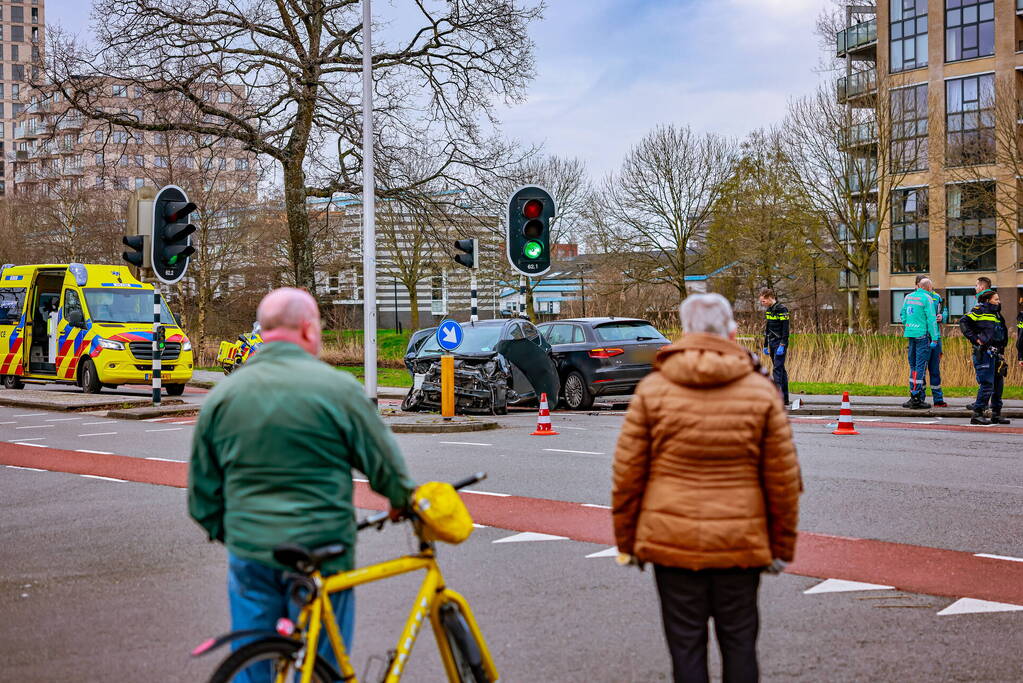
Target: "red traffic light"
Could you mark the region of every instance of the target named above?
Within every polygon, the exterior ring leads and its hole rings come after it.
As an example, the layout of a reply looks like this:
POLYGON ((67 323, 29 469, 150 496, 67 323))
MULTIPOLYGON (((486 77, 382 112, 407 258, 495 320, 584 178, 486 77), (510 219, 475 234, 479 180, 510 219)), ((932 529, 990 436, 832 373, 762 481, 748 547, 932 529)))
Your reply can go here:
POLYGON ((523 216, 528 219, 535 219, 539 218, 543 211, 543 202, 538 199, 531 199, 526 201, 522 210, 523 216))

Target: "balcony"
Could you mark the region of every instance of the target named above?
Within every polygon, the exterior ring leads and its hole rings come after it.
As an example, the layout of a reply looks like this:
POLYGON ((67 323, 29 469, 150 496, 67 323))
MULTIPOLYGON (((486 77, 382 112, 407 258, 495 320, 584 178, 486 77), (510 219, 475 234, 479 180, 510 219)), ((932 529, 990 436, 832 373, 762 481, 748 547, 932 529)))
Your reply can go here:
POLYGON ((15 125, 14 130, 14 138, 26 140, 31 139, 36 139, 40 135, 35 121, 21 125, 15 125))
POLYGON ((1023 0, 1016 0, 1016 12, 1019 16, 1019 14, 1023 14, 1023 0))
POLYGON ((867 148, 871 148, 877 145, 878 139, 876 123, 872 121, 856 124, 843 130, 842 141, 843 149, 848 150, 867 148))
POLYGON ((869 69, 853 73, 850 77, 840 77, 837 82, 837 97, 839 103, 854 103, 861 102, 869 106, 869 101, 877 91, 877 74, 876 69, 869 69))
POLYGON ((57 122, 56 127, 59 130, 81 130, 84 125, 84 117, 66 117, 61 119, 57 122))
MULTIPOLYGON (((872 51, 876 48, 877 40, 877 22, 876 18, 854 25, 836 33, 837 49, 836 53, 839 58, 867 51, 872 51)), ((1020 0, 1016 0, 1019 6, 1020 0)))
POLYGON ((85 171, 84 166, 67 166, 63 168, 62 174, 66 176, 74 176, 78 177, 83 176, 85 171))

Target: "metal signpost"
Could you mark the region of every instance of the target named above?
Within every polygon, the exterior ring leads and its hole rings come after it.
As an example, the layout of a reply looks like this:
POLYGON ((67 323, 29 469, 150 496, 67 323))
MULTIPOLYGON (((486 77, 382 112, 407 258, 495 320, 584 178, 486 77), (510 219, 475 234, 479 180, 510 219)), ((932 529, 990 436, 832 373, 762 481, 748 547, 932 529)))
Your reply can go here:
POLYGON ((441 358, 441 414, 444 419, 451 419, 455 413, 454 374, 454 357, 450 354, 460 346, 464 338, 464 330, 458 322, 445 318, 439 325, 435 334, 439 346, 446 352, 441 358))

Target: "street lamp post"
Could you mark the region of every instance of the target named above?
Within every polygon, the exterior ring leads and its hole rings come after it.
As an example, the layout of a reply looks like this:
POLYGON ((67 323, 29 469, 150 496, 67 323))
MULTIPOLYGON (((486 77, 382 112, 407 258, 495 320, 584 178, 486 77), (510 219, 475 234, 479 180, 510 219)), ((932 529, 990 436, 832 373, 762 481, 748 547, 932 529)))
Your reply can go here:
POLYGON ((363 298, 364 318, 364 357, 365 391, 374 404, 377 400, 377 338, 375 206, 373 139, 373 102, 371 0, 362 0, 363 43, 362 74, 363 100, 362 112, 363 126, 363 264, 364 294, 363 298))

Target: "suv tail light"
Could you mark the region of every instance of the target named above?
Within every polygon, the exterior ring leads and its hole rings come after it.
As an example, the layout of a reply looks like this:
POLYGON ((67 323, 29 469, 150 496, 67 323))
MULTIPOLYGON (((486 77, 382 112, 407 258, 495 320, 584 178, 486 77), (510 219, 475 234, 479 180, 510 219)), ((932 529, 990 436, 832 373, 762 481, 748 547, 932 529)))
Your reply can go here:
POLYGON ((605 359, 624 354, 624 350, 619 348, 597 348, 589 351, 588 353, 591 358, 600 359, 605 359))

